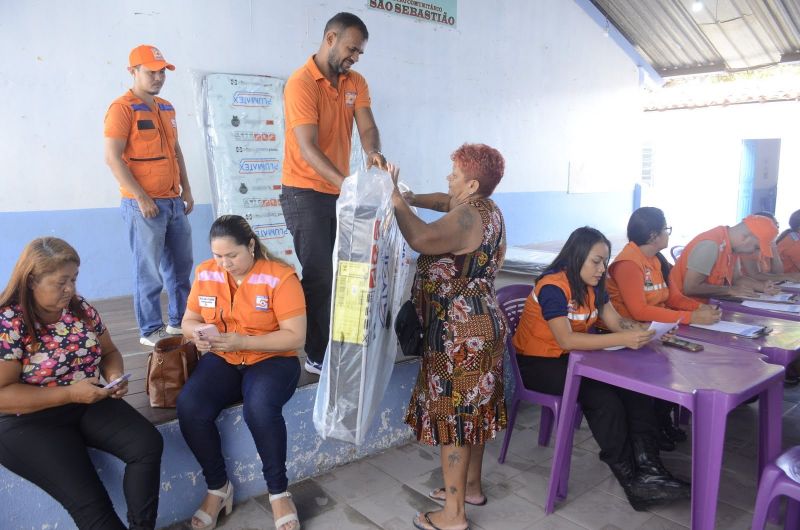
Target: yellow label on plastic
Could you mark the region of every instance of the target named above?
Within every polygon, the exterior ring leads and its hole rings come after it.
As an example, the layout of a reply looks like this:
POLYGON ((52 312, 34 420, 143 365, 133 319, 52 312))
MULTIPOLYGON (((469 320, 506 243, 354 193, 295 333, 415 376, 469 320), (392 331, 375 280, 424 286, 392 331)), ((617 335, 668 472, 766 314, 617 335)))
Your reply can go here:
POLYGON ((331 340, 335 342, 344 342, 362 344, 365 337, 365 326, 367 315, 367 308, 369 293, 369 283, 370 263, 346 261, 339 261, 336 282, 333 325, 331 340))

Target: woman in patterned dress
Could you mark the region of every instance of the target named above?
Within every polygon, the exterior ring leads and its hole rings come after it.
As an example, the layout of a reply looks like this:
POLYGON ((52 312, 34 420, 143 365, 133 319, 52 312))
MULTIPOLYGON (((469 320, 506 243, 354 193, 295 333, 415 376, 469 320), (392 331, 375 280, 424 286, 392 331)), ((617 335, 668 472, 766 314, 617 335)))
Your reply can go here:
POLYGON ((100 376, 111 383, 124 374, 123 359, 96 310, 75 291, 80 259, 74 248, 59 238, 45 237, 33 240, 24 249, 0 298, 0 465, 37 485, 63 505, 80 530, 155 529, 159 497, 162 438, 153 425, 121 398, 127 393, 127 383, 123 381, 113 386, 100 386, 100 376), (120 520, 87 452, 88 446, 113 454, 125 462, 124 493, 127 506, 127 526, 120 520))
MULTIPOLYGON (((414 525, 421 529, 462 529, 468 527, 464 504, 481 505, 487 503, 481 487, 481 468, 485 442, 506 426, 506 417, 503 387, 503 358, 507 327, 496 300, 494 281, 505 252, 505 230, 501 212, 489 197, 503 176, 504 159, 497 150, 482 144, 464 144, 452 154, 452 173, 447 177, 449 192, 419 195, 394 189, 393 201, 400 230, 412 248, 420 253, 413 290, 413 300, 424 331, 422 365, 405 420, 414 430, 419 441, 431 445, 440 445, 444 487, 431 493, 431 497, 445 502, 443 510, 416 515, 414 525), (411 205, 447 213, 435 222, 426 223, 414 214, 411 205)), ((390 164, 389 168, 396 184, 399 170, 390 164)))

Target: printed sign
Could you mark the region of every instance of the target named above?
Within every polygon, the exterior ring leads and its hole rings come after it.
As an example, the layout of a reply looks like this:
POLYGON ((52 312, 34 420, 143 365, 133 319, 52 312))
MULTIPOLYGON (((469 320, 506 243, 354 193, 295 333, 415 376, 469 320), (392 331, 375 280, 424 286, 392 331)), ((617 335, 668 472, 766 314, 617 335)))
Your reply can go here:
POLYGON ((457 15, 457 0, 428 0, 424 1, 412 0, 392 0, 388 1, 378 0, 369 0, 369 8, 420 20, 439 24, 452 27, 456 27, 457 15))

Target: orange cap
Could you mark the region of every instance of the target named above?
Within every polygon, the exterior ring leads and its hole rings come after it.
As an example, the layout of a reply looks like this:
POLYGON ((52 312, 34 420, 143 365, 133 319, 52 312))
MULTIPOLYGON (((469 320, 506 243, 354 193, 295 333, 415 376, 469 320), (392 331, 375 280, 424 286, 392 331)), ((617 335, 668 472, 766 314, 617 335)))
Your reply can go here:
POLYGON ((158 48, 150 45, 141 45, 131 50, 129 57, 129 67, 135 67, 141 65, 152 71, 157 71, 166 68, 170 70, 175 70, 175 66, 165 61, 163 56, 158 48))
POLYGON ((773 221, 767 217, 756 215, 749 215, 743 221, 751 233, 758 238, 761 255, 765 257, 772 257, 772 253, 771 246, 778 234, 778 229, 773 221))

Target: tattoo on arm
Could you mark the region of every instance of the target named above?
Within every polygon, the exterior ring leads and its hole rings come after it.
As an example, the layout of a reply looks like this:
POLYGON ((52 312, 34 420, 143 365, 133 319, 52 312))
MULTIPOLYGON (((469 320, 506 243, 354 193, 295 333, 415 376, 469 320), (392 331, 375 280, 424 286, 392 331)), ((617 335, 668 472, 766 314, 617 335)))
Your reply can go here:
POLYGON ((461 459, 459 454, 454 452, 448 456, 449 467, 452 468, 459 464, 461 459))
POLYGON ((474 224, 474 220, 471 209, 467 208, 462 208, 458 219, 459 224, 460 228, 464 230, 468 230, 472 228, 474 224))
POLYGON ((619 321, 620 328, 624 330, 628 330, 635 329, 636 325, 637 324, 633 321, 629 319, 625 318, 620 318, 620 323, 619 321))
POLYGON ((433 210, 442 212, 447 211, 447 203, 443 201, 437 201, 431 206, 433 206, 433 210))

